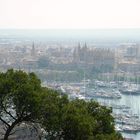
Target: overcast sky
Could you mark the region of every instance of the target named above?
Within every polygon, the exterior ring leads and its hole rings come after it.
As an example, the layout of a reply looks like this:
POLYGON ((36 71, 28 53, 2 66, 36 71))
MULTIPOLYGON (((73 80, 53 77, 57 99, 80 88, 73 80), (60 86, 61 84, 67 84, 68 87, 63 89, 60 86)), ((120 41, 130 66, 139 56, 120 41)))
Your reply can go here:
POLYGON ((140 0, 0 0, 0 28, 56 28, 67 28, 71 29, 71 28, 75 29, 84 28, 88 29, 93 28, 140 28, 140 0))

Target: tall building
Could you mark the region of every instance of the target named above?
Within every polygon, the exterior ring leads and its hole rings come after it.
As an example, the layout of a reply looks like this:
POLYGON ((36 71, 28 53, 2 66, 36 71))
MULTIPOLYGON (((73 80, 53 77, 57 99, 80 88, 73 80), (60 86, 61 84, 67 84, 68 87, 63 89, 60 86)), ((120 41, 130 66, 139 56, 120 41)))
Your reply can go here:
POLYGON ((104 65, 112 67, 114 67, 115 61, 115 52, 113 50, 104 48, 88 48, 86 44, 85 42, 85 44, 82 48, 80 45, 76 48, 75 49, 73 53, 73 59, 75 63, 81 63, 81 64, 86 62, 86 64, 92 65, 96 67, 100 67, 104 65))

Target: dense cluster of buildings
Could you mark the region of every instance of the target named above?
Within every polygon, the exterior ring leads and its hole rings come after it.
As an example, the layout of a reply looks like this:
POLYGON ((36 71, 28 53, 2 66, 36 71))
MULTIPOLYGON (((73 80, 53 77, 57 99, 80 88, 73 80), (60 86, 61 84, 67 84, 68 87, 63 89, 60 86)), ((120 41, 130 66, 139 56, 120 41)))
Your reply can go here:
POLYGON ((132 43, 130 45, 130 43, 128 44, 122 44, 118 49, 116 54, 117 62, 116 61, 117 65, 117 68, 123 71, 128 72, 132 72, 136 73, 140 72, 140 45, 132 43))
POLYGON ((0 47, 0 69, 17 68, 24 69, 26 70, 31 68, 32 69, 39 69, 39 65, 38 65, 41 60, 40 58, 47 58, 46 61, 50 60, 49 61, 50 64, 57 65, 61 64, 66 65, 76 64, 76 65, 88 67, 92 68, 94 67, 100 69, 107 68, 111 68, 113 73, 113 71, 133 72, 138 73, 140 72, 140 45, 136 44, 121 44, 120 47, 114 49, 112 48, 106 48, 92 47, 86 44, 82 45, 78 45, 74 47, 65 47, 61 46, 61 47, 57 46, 53 47, 45 46, 41 46, 37 44, 33 43, 32 44, 25 46, 26 45, 8 47, 5 49, 4 47, 0 47))

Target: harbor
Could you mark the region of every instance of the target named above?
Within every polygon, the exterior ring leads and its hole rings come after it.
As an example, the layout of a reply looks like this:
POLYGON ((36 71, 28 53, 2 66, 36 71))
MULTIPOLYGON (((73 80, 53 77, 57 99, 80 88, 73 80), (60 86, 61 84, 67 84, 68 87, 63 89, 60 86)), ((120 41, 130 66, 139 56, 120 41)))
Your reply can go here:
POLYGON ((139 104, 140 96, 140 92, 138 92, 138 89, 136 94, 136 88, 134 88, 135 87, 139 88, 140 86, 133 83, 125 83, 121 81, 117 82, 114 81, 108 82, 94 80, 94 81, 87 80, 76 83, 50 83, 44 82, 43 85, 57 90, 63 92, 61 93, 67 94, 70 99, 76 99, 74 98, 83 99, 88 101, 90 100, 94 100, 98 102, 102 105, 112 108, 112 114, 115 119, 115 129, 122 134, 124 138, 131 138, 135 140, 139 140, 140 138, 140 102, 139 104), (133 85, 133 88, 130 88, 132 92, 128 92, 124 94, 121 89, 126 89, 127 91, 127 86, 125 85, 131 85, 129 84, 133 85))

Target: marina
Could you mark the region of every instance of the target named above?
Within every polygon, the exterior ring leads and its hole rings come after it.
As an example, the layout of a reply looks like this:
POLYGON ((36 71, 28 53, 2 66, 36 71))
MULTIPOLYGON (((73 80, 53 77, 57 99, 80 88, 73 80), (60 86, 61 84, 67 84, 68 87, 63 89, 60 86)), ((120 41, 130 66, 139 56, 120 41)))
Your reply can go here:
MULTIPOLYGON (((113 111, 112 114, 115 119, 115 128, 118 132, 122 133, 123 137, 131 138, 135 140, 139 140, 140 138, 140 103, 139 105, 140 94, 133 94, 135 90, 131 89, 133 92, 128 93, 124 94, 121 90, 122 88, 124 89, 128 89, 126 88, 128 87, 124 88, 126 84, 129 85, 129 83, 114 82, 114 81, 105 84, 105 82, 103 81, 91 81, 86 83, 86 85, 83 81, 79 83, 58 83, 60 84, 54 83, 46 83, 48 87, 53 88, 67 94, 70 99, 75 99, 75 98, 87 100, 87 101, 92 100, 98 101, 100 104, 109 107, 111 107, 113 111)), ((136 86, 135 84, 132 86, 136 86)))

